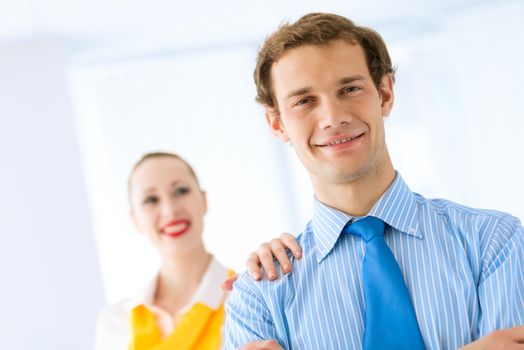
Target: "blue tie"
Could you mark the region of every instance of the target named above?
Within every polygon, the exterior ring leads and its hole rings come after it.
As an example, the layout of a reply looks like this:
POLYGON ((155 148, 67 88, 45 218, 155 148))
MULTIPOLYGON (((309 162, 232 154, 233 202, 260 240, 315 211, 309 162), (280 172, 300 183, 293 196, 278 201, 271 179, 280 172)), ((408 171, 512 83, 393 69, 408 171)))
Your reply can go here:
POLYGON ((369 216, 344 226, 343 232, 349 233, 362 239, 366 242, 365 247, 365 255, 363 263, 363 278, 364 294, 366 303, 364 341, 363 346, 364 350, 387 349, 425 349, 424 345, 410 296, 403 278, 402 273, 396 260, 384 239, 384 233, 385 225, 383 221, 377 218, 369 216))

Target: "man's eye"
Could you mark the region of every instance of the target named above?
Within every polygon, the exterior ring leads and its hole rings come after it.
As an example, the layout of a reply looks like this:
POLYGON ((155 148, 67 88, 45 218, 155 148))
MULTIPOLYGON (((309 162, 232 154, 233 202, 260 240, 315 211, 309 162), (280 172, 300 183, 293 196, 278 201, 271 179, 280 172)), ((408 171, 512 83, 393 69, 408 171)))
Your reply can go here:
POLYGON ((184 195, 190 192, 190 188, 188 187, 178 187, 173 191, 173 195, 175 196, 184 195))
POLYGON ((347 93, 345 94, 355 92, 361 90, 361 88, 356 86, 351 86, 343 88, 342 93, 347 93))
POLYGON ((300 106, 298 105, 303 105, 311 102, 312 100, 312 99, 308 97, 309 98, 304 98, 298 101, 295 105, 300 106))

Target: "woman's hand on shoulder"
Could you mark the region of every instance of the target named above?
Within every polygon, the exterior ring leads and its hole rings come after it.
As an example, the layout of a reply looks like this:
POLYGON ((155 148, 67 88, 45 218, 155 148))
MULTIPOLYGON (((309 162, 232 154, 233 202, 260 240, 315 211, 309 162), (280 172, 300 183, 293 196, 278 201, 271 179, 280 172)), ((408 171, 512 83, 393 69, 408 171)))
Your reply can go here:
POLYGON ((283 233, 280 237, 265 243, 261 244, 256 252, 251 253, 246 263, 246 266, 252 278, 258 281, 263 279, 262 266, 266 274, 266 278, 271 281, 276 279, 278 275, 276 269, 275 260, 278 261, 281 270, 284 275, 292 271, 292 265, 288 256, 287 251, 291 251, 296 260, 302 258, 302 251, 294 236, 288 233, 283 233))
MULTIPOLYGON (((288 256, 287 251, 291 251, 294 257, 299 260, 302 256, 302 251, 294 236, 288 233, 283 233, 280 237, 264 243, 260 245, 257 251, 250 254, 246 262, 246 267, 253 279, 258 281, 263 279, 262 267, 266 273, 266 277, 271 281, 276 279, 278 275, 275 260, 279 263, 282 273, 286 274, 292 271, 292 264, 288 256)), ((233 276, 222 283, 222 288, 227 291, 231 291, 238 276, 233 276)))

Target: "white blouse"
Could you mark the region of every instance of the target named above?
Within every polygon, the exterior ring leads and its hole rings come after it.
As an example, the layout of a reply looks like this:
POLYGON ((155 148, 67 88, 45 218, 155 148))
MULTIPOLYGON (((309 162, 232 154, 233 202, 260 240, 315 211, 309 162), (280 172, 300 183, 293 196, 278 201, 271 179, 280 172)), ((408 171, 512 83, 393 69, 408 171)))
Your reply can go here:
POLYGON ((125 299, 115 304, 106 307, 99 314, 96 326, 95 345, 95 350, 128 350, 131 333, 130 326, 130 318, 131 310, 139 305, 144 304, 156 315, 158 324, 164 336, 168 335, 174 330, 177 317, 181 316, 185 313, 198 302, 206 305, 213 309, 218 309, 223 301, 225 293, 221 288, 222 282, 227 279, 228 273, 228 269, 212 257, 204 275, 191 301, 183 308, 178 313, 175 317, 164 310, 153 305, 153 300, 156 290, 158 275, 144 287, 142 291, 134 297, 125 299))

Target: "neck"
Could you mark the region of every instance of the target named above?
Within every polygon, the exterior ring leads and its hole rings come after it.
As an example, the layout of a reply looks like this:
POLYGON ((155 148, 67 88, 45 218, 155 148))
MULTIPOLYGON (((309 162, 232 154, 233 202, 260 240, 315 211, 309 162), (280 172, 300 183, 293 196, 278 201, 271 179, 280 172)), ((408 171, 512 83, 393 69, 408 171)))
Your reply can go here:
POLYGON ((352 180, 345 183, 335 184, 322 184, 317 181, 313 181, 313 186, 317 197, 320 202, 345 213, 354 216, 363 216, 368 214, 373 206, 389 187, 395 178, 395 171, 389 159, 383 167, 375 169, 364 176, 352 180))
POLYGON ((212 256, 206 251, 203 245, 187 254, 181 255, 162 257, 154 304, 164 309, 172 314, 175 314, 190 301, 196 291, 211 260, 212 256))

